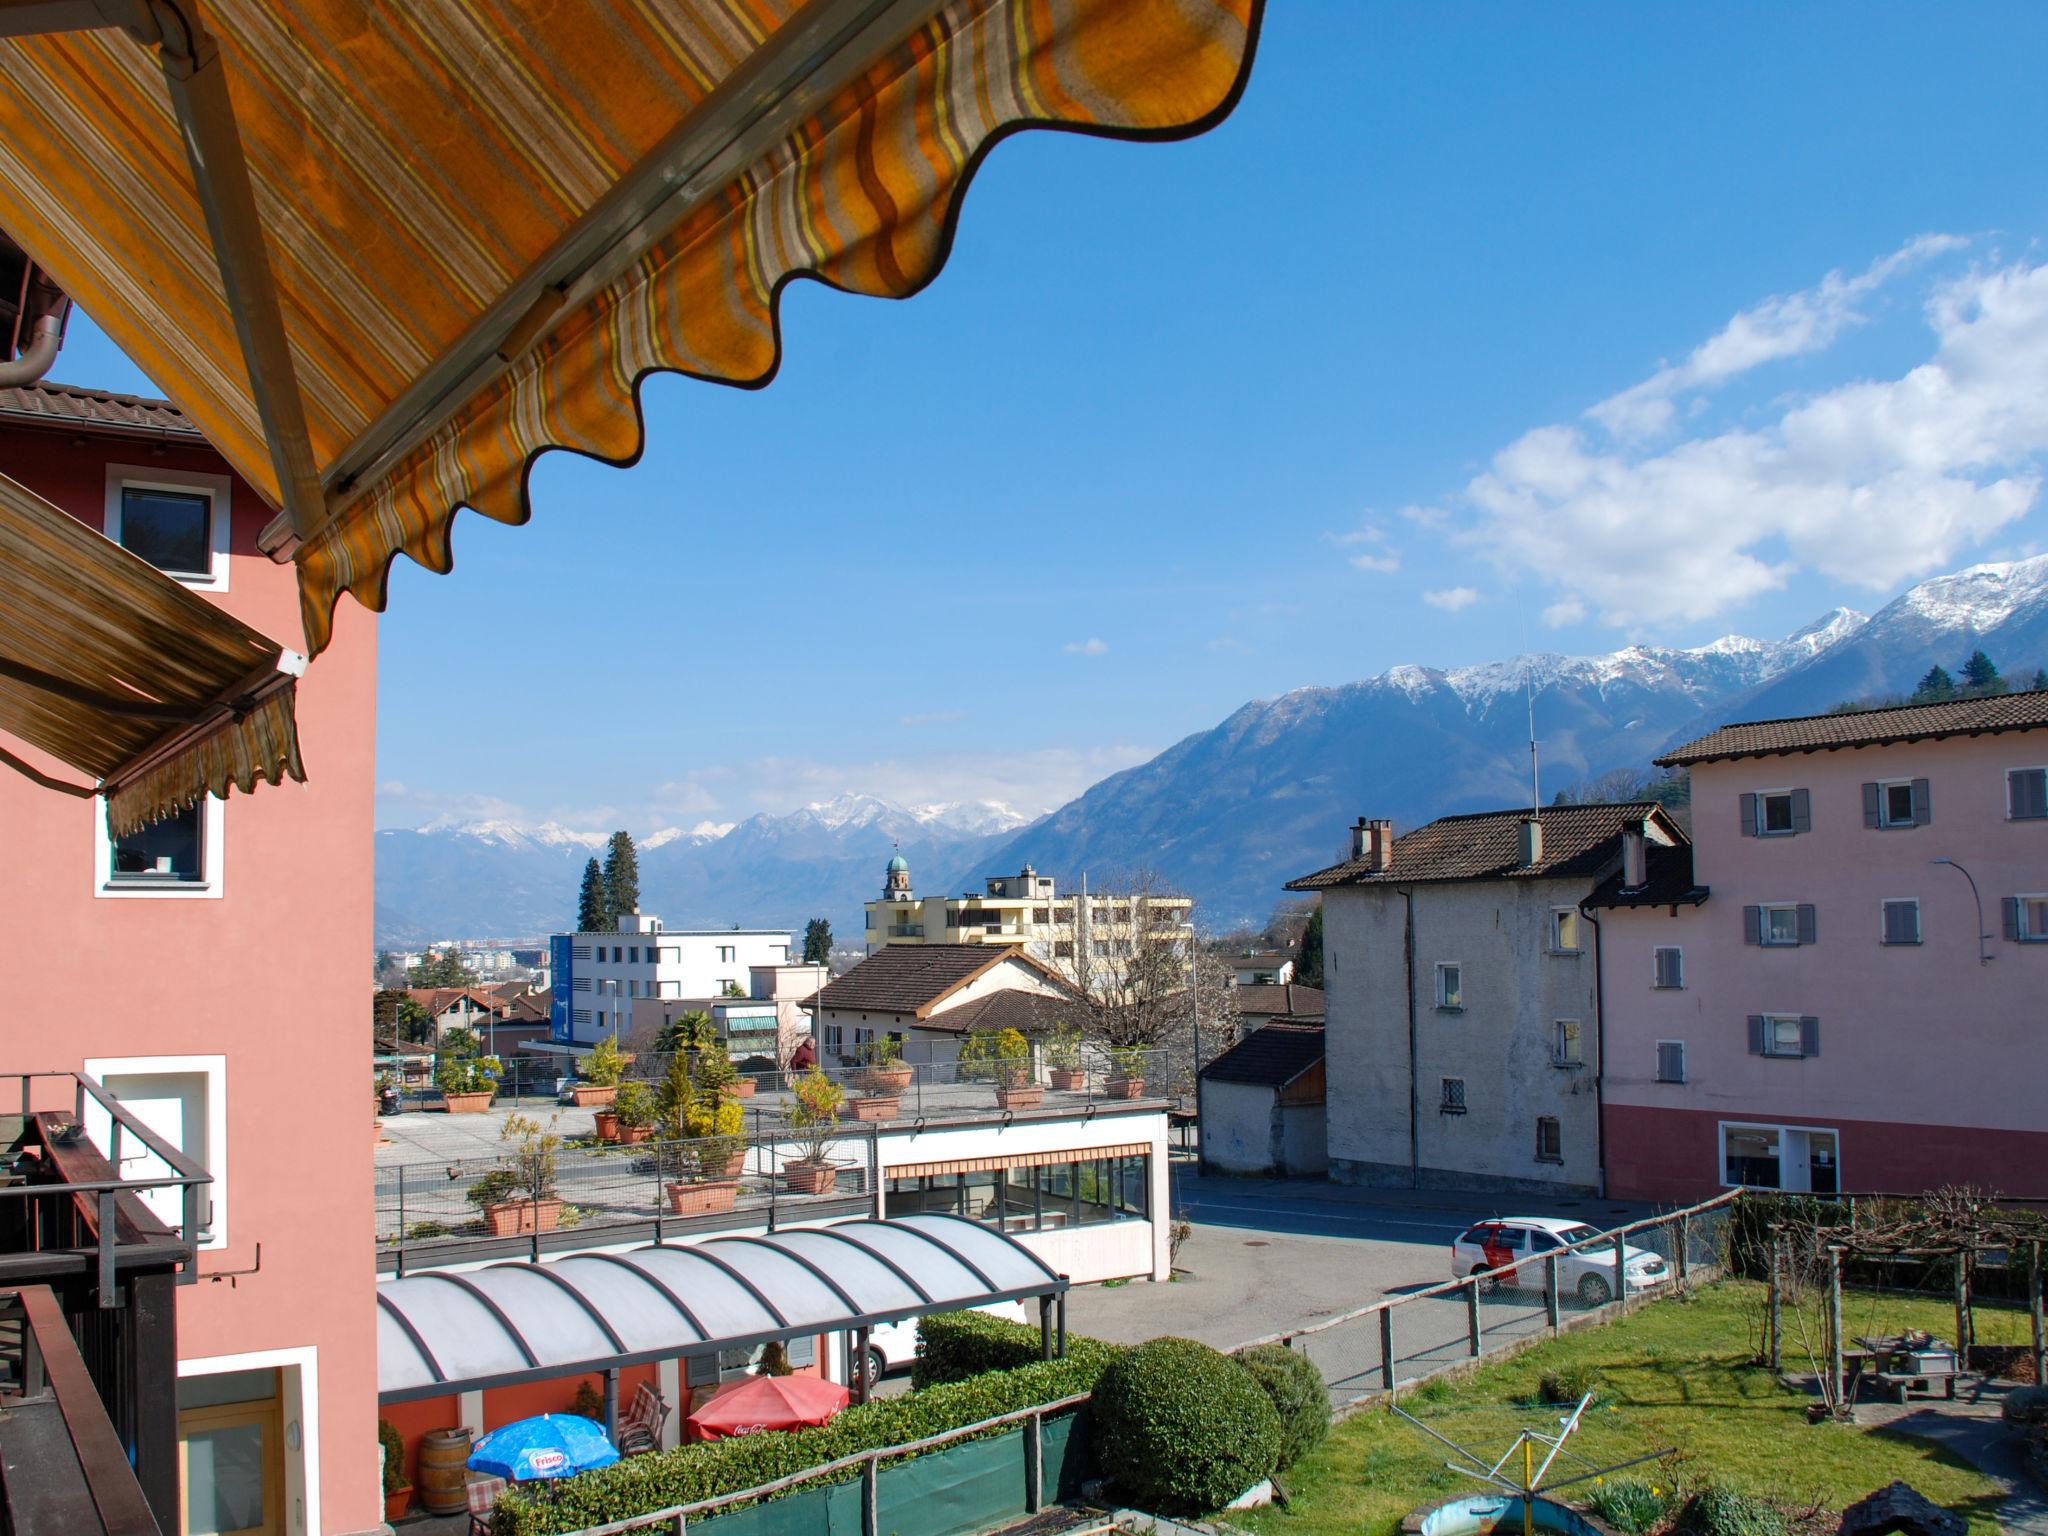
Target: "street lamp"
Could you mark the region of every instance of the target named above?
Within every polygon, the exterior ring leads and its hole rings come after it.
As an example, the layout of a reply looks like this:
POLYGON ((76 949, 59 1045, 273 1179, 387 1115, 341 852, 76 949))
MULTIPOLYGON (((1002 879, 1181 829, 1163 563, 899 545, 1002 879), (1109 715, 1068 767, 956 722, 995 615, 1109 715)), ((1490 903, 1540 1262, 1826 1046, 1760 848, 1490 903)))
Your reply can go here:
POLYGON ((1989 933, 1985 930, 1981 895, 1974 878, 1966 868, 1946 855, 1931 859, 1930 864, 1950 867, 1962 874, 1969 883, 1976 905, 1979 934, 1980 964, 1989 964, 1994 957, 1988 950, 1989 933))

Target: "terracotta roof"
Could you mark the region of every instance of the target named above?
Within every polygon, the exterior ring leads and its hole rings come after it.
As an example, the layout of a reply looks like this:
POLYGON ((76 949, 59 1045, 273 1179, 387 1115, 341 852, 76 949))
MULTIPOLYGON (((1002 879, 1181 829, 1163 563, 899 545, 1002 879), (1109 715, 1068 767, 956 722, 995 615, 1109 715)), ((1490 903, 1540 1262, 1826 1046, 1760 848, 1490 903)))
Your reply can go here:
POLYGON ((1319 1025, 1276 1023, 1255 1030, 1206 1065, 1200 1075, 1206 1080, 1284 1088, 1324 1058, 1324 1028, 1319 1025))
POLYGON ((1531 813, 1524 809, 1477 813, 1440 818, 1395 840, 1388 869, 1375 873, 1364 859, 1353 859, 1287 883, 1288 890, 1319 890, 1338 886, 1400 884, 1458 880, 1592 877, 1604 874, 1608 862, 1618 856, 1620 833, 1629 823, 1651 819, 1674 844, 1685 838, 1655 801, 1550 807, 1542 810, 1543 856, 1531 865, 1520 862, 1521 825, 1531 813))
POLYGON ((959 944, 889 945, 869 956, 817 993, 814 1000, 825 1008, 843 1011, 908 1014, 923 1018, 935 1005, 959 988, 1006 961, 1017 960, 1055 981, 1054 974, 1022 952, 1022 945, 959 944))
POLYGON ((62 427, 114 428, 122 432, 172 436, 203 442, 201 435, 176 406, 165 400, 44 381, 24 386, 0 388, 0 423, 19 425, 29 423, 62 427))
POLYGON ((1663 907, 1686 904, 1701 905, 1708 897, 1710 891, 1694 882, 1692 847, 1688 844, 1672 847, 1650 844, 1645 847, 1645 881, 1640 887, 1624 888, 1622 871, 1617 870, 1599 885, 1583 905, 1606 908, 1663 907))
POLYGON ((1086 1011, 1073 999, 1030 991, 1022 988, 1007 988, 953 1007, 938 1010, 920 1021, 920 1028, 964 1033, 973 1030, 998 1030, 1013 1028, 1026 1035, 1046 1034, 1062 1023, 1080 1024, 1086 1011))
POLYGON ((437 1017, 466 997, 476 1009, 487 1013, 496 1011, 501 1005, 496 998, 481 990, 457 987, 437 988, 407 988, 407 994, 430 1015, 437 1017))
POLYGON ((2048 690, 1728 725, 1656 759, 1658 766, 1677 766, 1733 759, 1901 743, 1961 735, 1967 736, 2048 728, 2048 690))
POLYGON ((1295 960, 1294 951, 1286 949, 1256 949, 1244 951, 1232 958, 1232 964, 1238 969, 1257 968, 1263 965, 1277 966, 1295 960))
POLYGON ((1241 984, 1229 989, 1229 995, 1240 1014, 1259 1016, 1321 1017, 1326 1010, 1323 989, 1299 984, 1284 984, 1241 984))

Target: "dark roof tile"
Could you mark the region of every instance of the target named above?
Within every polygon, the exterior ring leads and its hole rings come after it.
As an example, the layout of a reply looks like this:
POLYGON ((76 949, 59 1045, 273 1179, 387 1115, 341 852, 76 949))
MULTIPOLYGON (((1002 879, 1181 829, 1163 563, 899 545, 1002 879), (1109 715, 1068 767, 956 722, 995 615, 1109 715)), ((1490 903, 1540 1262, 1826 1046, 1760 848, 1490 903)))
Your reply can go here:
POLYGON ((2048 728, 2048 690, 1728 725, 1673 750, 1655 761, 1661 766, 1683 766, 1732 759, 1893 744, 1960 735, 1988 734, 2048 728))
POLYGON ((1040 971, 1044 968, 1023 953, 1021 945, 963 944, 890 944, 870 955, 821 990, 816 998, 823 1007, 841 1011, 921 1015, 954 990, 1007 960, 1018 959, 1040 971))
POLYGON ((0 423, 19 424, 32 423, 63 427, 96 426, 200 440, 202 435, 173 403, 164 400, 44 381, 22 386, 0 388, 0 423))
POLYGON ((1241 1015, 1265 1016, 1320 1017, 1326 1011, 1323 989, 1299 984, 1284 984, 1240 984, 1229 989, 1228 995, 1241 1015))
POLYGON ((1201 1074, 1206 1080, 1282 1088, 1296 1080, 1324 1057, 1324 1028, 1319 1025, 1276 1023, 1255 1030, 1206 1065, 1201 1074))
POLYGON ((1598 886, 1584 905, 1605 908, 1660 907, 1703 904, 1709 895, 1707 888, 1696 885, 1693 872, 1693 854, 1690 844, 1672 847, 1650 844, 1645 847, 1645 882, 1634 889, 1623 886, 1623 873, 1618 869, 1598 886))
POLYGON ((1621 830, 1635 821, 1654 820, 1675 843, 1684 838, 1657 802, 1554 806, 1542 810, 1543 857, 1531 865, 1520 862, 1521 825, 1531 814, 1522 809, 1442 817, 1395 840, 1388 869, 1376 873, 1364 859, 1353 859, 1287 883, 1288 890, 1317 890, 1340 886, 1398 884, 1456 880, 1594 877, 1617 855, 1621 830))

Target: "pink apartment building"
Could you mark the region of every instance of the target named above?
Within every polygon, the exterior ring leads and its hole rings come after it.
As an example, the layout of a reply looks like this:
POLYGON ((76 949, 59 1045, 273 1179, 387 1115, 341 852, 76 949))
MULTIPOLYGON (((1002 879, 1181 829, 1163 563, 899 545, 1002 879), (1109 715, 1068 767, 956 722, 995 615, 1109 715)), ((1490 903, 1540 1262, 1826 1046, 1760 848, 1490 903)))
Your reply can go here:
POLYGON ((1682 1201, 1736 1185, 1816 1192, 1907 1192, 1965 1182, 2020 1196, 2048 1190, 2048 692, 1727 726, 1659 760, 1691 772, 1693 843, 1637 850, 1586 904, 1600 930, 1604 1138, 1608 1193, 1618 1197, 1682 1201))
MULTIPOLYGON (((211 801, 127 839, 110 841, 101 802, 57 795, 13 773, 0 773, 0 811, 11 853, 0 886, 0 932, 20 997, 9 1021, 7 1059, 25 1068, 89 1073, 211 1174, 196 1283, 176 1291, 177 1412, 185 1531, 252 1530, 295 1536, 373 1530, 380 1525, 366 972, 371 951, 375 618, 352 603, 342 607, 336 641, 298 685, 297 720, 309 781, 211 801)), ((166 570, 248 625, 289 642, 300 634, 296 573, 256 552, 255 536, 272 513, 170 404, 38 383, 0 391, 0 471, 166 570)), ((76 781, 77 772, 7 736, 0 743, 41 771, 76 781)))

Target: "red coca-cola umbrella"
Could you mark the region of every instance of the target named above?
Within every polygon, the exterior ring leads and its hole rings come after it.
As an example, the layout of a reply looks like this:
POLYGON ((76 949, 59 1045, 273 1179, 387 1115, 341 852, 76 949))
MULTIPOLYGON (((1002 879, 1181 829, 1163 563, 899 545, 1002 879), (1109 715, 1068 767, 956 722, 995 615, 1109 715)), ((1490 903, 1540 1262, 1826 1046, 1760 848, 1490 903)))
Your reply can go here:
POLYGON ((688 1418, 687 1425, 700 1439, 719 1439, 769 1430, 788 1430, 824 1424, 844 1408, 851 1398, 848 1388, 809 1376, 757 1376, 723 1387, 688 1418))

